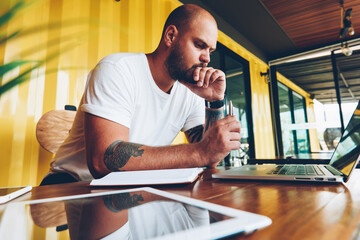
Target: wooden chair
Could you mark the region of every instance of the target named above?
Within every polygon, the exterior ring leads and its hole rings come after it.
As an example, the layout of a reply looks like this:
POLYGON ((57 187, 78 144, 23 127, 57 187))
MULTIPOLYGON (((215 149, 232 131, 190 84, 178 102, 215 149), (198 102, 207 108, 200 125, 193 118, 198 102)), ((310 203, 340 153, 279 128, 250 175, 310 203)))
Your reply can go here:
MULTIPOLYGON (((37 124, 36 129, 36 136, 40 146, 51 153, 56 153, 60 146, 63 142, 69 135, 70 130, 72 126, 76 113, 76 107, 71 105, 66 105, 64 110, 53 110, 46 113, 40 118, 37 124)), ((56 231, 62 231, 68 229, 65 211, 65 207, 63 202, 52 202, 48 203, 33 205, 31 207, 31 214, 35 224, 41 227, 56 227, 56 231), (48 209, 45 215, 38 215, 36 209, 41 208, 48 209)))
POLYGON ((36 136, 39 143, 44 149, 52 153, 55 153, 63 142, 69 135, 70 130, 74 119, 76 114, 76 107, 72 106, 66 105, 64 109, 73 109, 71 110, 53 110, 46 113, 41 117, 37 124, 36 129, 36 136))

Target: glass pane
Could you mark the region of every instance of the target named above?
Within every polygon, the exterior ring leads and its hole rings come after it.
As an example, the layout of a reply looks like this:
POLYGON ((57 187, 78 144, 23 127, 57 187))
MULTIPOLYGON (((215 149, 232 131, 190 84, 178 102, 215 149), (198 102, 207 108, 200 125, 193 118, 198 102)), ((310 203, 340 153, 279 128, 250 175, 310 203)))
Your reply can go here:
POLYGON ((292 120, 291 117, 291 112, 289 96, 289 88, 279 82, 278 83, 279 107, 280 109, 280 117, 282 134, 283 150, 285 155, 293 155, 295 154, 294 147, 294 135, 292 130, 291 129, 292 120))
POLYGON ((305 123, 305 116, 304 101, 304 97, 295 92, 293 92, 293 101, 294 109, 295 123, 299 124, 300 123, 305 123))
POLYGON ((231 100, 233 104, 234 110, 234 115, 236 115, 241 124, 241 146, 238 152, 231 152, 232 157, 238 157, 242 159, 244 158, 249 159, 248 153, 249 149, 248 138, 249 138, 246 111, 246 104, 245 89, 243 69, 242 64, 236 61, 229 56, 225 56, 226 69, 225 73, 227 78, 227 86, 226 95, 227 101, 231 100))
POLYGON ((220 56, 220 51, 217 49, 211 53, 210 59, 210 63, 207 65, 210 67, 212 67, 216 69, 221 69, 220 56))
POLYGON ((310 147, 308 137, 308 132, 305 127, 306 120, 304 101, 305 101, 304 97, 300 95, 295 92, 293 92, 293 98, 294 112, 296 128, 296 133, 297 149, 297 153, 301 154, 302 153, 310 153, 310 147))

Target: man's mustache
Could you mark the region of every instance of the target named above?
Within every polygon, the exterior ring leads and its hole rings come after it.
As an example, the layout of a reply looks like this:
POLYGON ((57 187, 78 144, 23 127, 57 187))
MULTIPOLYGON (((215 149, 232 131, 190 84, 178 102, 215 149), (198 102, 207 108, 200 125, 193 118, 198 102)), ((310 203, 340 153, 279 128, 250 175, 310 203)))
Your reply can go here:
POLYGON ((191 68, 195 69, 195 68, 199 67, 203 68, 208 66, 207 65, 206 63, 198 63, 200 64, 196 64, 191 67, 191 68))
POLYGON ((201 63, 200 64, 196 64, 191 67, 191 68, 186 71, 186 75, 185 78, 187 79, 182 79, 182 80, 191 84, 197 84, 197 82, 193 80, 193 74, 195 70, 197 67, 201 67, 202 68, 207 66, 207 64, 201 63))

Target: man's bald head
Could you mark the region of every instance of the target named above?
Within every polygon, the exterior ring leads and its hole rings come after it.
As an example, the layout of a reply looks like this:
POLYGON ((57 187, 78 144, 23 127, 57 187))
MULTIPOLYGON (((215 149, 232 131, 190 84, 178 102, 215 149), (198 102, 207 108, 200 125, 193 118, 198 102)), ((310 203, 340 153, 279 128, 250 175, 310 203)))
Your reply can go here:
POLYGON ((190 25, 196 18, 201 17, 207 17, 213 19, 213 20, 216 25, 216 22, 212 15, 204 9, 196 5, 190 4, 185 4, 180 6, 171 12, 166 21, 164 26, 162 36, 164 36, 165 31, 170 25, 174 25, 180 31, 187 30, 190 25))

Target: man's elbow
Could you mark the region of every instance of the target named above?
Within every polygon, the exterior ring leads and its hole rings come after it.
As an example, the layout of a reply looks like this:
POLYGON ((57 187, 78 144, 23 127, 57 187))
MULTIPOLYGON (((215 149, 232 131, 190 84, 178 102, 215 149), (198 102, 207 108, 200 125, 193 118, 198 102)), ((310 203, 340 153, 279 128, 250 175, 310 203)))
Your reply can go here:
POLYGON ((96 179, 100 178, 104 176, 110 172, 108 169, 104 169, 104 167, 99 160, 94 157, 87 157, 87 162, 88 168, 92 176, 96 179))

